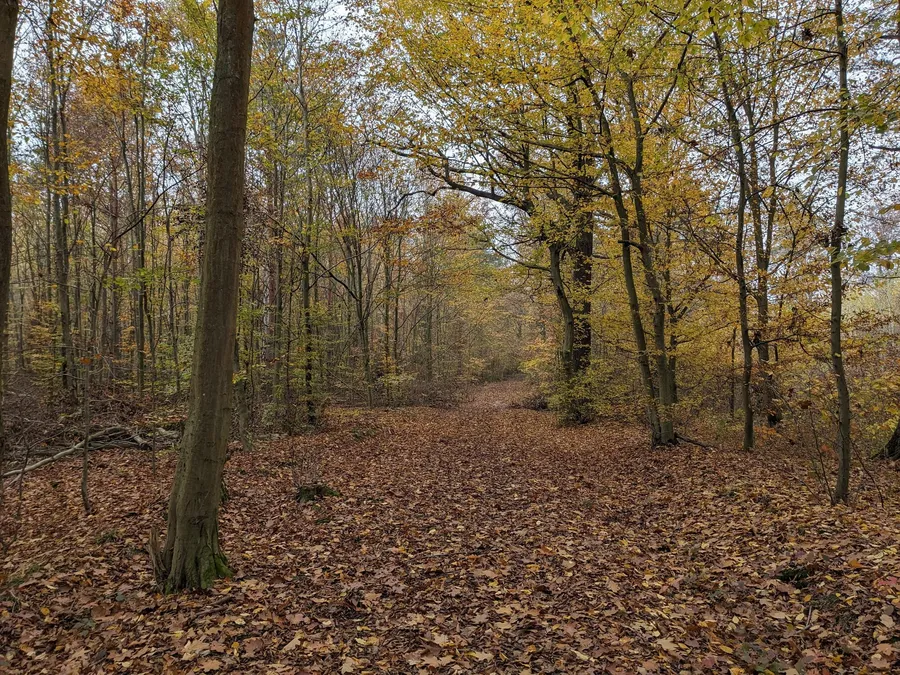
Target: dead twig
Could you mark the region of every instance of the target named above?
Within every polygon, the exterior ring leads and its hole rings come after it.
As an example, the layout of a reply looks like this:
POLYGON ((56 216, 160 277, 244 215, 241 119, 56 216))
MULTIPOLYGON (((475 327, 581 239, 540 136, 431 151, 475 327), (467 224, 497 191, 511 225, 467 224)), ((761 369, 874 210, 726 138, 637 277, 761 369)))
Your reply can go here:
POLYGON ((88 446, 86 450, 98 449, 112 447, 131 447, 144 448, 149 447, 149 443, 140 436, 123 427, 109 427, 90 435, 84 440, 71 447, 52 456, 22 468, 6 472, 0 476, 3 479, 22 475, 47 465, 71 455, 85 448, 86 441, 88 446))
POLYGON ((694 445, 701 448, 711 450, 717 449, 716 446, 709 445, 693 439, 687 437, 679 433, 675 433, 675 438, 679 441, 694 445))

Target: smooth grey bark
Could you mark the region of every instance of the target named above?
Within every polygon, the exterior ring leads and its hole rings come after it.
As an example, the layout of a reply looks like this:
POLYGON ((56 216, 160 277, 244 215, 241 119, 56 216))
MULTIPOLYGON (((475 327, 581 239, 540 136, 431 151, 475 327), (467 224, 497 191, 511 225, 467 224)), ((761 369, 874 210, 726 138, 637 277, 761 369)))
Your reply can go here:
POLYGON ((244 227, 243 208, 246 131, 254 16, 252 0, 221 0, 216 28, 218 38, 210 109, 207 177, 208 197, 203 256, 188 415, 184 439, 169 502, 168 531, 164 549, 156 562, 157 574, 167 591, 208 588, 215 579, 231 574, 219 546, 218 515, 232 402, 233 351, 235 342, 241 252, 244 227))

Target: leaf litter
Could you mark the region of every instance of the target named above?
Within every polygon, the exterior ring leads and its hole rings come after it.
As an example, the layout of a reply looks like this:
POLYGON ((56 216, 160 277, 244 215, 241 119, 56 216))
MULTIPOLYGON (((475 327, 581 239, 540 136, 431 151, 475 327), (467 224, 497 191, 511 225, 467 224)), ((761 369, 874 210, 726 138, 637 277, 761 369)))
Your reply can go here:
POLYGON ((886 503, 882 509, 871 490, 858 495, 854 508, 832 508, 792 477, 804 470, 797 457, 772 451, 750 455, 688 447, 650 451, 643 430, 617 423, 561 428, 551 414, 496 404, 510 393, 500 384, 483 388, 471 404, 458 408, 336 409, 323 432, 261 443, 253 453, 233 452, 225 472, 230 497, 221 510, 221 540, 236 574, 205 593, 165 596, 156 591, 145 547, 151 527, 163 528, 175 453, 161 454, 154 476, 149 455, 132 451, 100 450, 90 458, 94 514, 83 516, 75 461, 58 463, 27 477, 19 535, 0 563, 0 671, 14 673, 616 673, 812 673, 900 673, 900 477, 890 465, 875 471, 886 503), (341 495, 303 504, 294 499, 290 470, 297 447, 313 447, 323 455, 322 478, 341 495))

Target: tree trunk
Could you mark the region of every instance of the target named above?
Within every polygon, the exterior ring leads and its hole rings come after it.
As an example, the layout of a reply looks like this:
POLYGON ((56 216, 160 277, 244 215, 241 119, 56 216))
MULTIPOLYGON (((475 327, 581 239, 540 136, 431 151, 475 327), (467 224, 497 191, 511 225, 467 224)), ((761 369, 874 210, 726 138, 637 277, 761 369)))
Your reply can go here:
POLYGON ((115 382, 119 374, 119 361, 121 353, 120 296, 118 283, 119 267, 119 254, 118 250, 119 242, 119 188, 117 167, 114 166, 111 177, 110 192, 110 239, 113 244, 113 250, 108 253, 111 257, 110 265, 112 282, 109 286, 110 299, 109 328, 109 352, 111 356, 112 366, 111 379, 115 382))
POLYGON ((575 323, 574 312, 566 291, 562 275, 562 244, 556 242, 549 244, 549 274, 554 288, 557 301, 563 321, 563 338, 560 352, 564 375, 568 380, 574 373, 574 361, 573 356, 575 341, 575 323))
POLYGON ((304 360, 304 390, 305 424, 312 427, 318 424, 316 403, 314 398, 313 385, 313 350, 312 311, 310 285, 311 272, 309 262, 309 236, 304 235, 304 249, 301 253, 301 291, 302 325, 304 360))
POLYGON ((899 420, 891 437, 880 453, 882 458, 894 460, 900 460, 900 422, 899 420))
POLYGON ((735 359, 737 330, 734 326, 732 333, 730 344, 731 367, 729 373, 729 408, 730 418, 734 421, 735 413, 735 388, 736 384, 735 379, 735 359))
POLYGON ((146 251, 146 226, 144 221, 145 193, 143 158, 141 148, 140 125, 135 115, 135 124, 137 159, 136 176, 137 184, 137 196, 136 205, 132 212, 132 218, 137 218, 137 225, 134 232, 135 246, 133 257, 133 264, 138 276, 138 284, 135 290, 135 340, 136 362, 136 380, 138 397, 143 397, 145 386, 146 359, 145 330, 146 278, 145 273, 146 251))
POLYGON ((275 263, 272 278, 272 337, 271 357, 274 363, 272 377, 271 390, 275 402, 279 404, 283 403, 285 393, 282 374, 285 361, 282 356, 284 309, 284 258, 283 245, 278 237, 272 237, 276 240, 275 247, 275 263))
POLYGON ((3 0, 0 4, 0 461, 2 461, 6 443, 2 404, 6 381, 6 355, 11 273, 12 238, 12 203, 10 185, 8 135, 14 45, 18 12, 18 0, 3 0))
MULTIPOLYGON (((305 200, 301 258, 301 296, 303 329, 304 368, 304 392, 306 425, 311 427, 318 425, 318 412, 313 390, 313 344, 310 259, 314 224, 314 188, 312 170, 312 142, 309 109, 303 78, 303 71, 301 70, 299 81, 302 102, 303 142, 303 149, 305 176, 305 200)), ((369 381, 369 397, 371 406, 372 387, 369 381)))
MULTIPOLYGON (((383 375, 389 376, 394 374, 394 365, 391 358, 391 305, 393 272, 391 256, 391 237, 387 232, 383 244, 384 285, 383 290, 384 299, 383 310, 383 328, 384 332, 383 353, 383 375)), ((385 402, 388 406, 392 405, 392 383, 388 376, 385 380, 384 392, 385 402)))
POLYGON ((645 331, 641 314, 632 259, 631 250, 635 243, 631 241, 631 229, 618 170, 618 161, 614 152, 608 123, 604 115, 601 119, 602 130, 607 144, 607 167, 609 172, 614 204, 619 223, 622 249, 623 270, 633 334, 637 350, 639 371, 646 398, 646 410, 651 431, 651 443, 655 446, 662 444, 663 434, 658 405, 657 389, 653 380, 645 331))
POLYGON ((86 515, 91 514, 92 510, 89 492, 89 461, 88 454, 90 445, 91 429, 91 374, 93 359, 93 345, 89 343, 86 355, 83 360, 84 368, 84 374, 82 410, 85 437, 82 453, 82 465, 80 489, 83 507, 86 515))
POLYGON ((188 419, 169 504, 168 532, 161 562, 163 580, 167 591, 208 588, 215 579, 231 574, 219 545, 217 519, 232 403, 233 352, 235 341, 241 251, 244 228, 243 209, 245 149, 253 22, 253 0, 220 0, 217 24, 218 40, 210 108, 207 180, 208 201, 188 419))
POLYGON ((573 260, 572 280, 573 284, 573 325, 572 370, 573 374, 581 374, 590 367, 592 338, 591 311, 593 236, 593 213, 587 210, 586 202, 589 196, 585 195, 579 201, 579 205, 582 209, 575 216, 577 227, 573 260))
POLYGON ((850 397, 842 351, 842 265, 841 254, 843 241, 849 156, 849 112, 850 98, 848 80, 848 51, 844 30, 842 0, 835 0, 835 14, 838 55, 840 92, 839 135, 839 160, 835 215, 830 237, 831 306, 830 329, 830 341, 831 361, 838 391, 838 428, 836 448, 839 460, 838 474, 832 499, 833 503, 847 503, 849 499, 849 486, 852 452, 850 430, 850 397))
MULTIPOLYGON (((773 138, 769 156, 769 191, 766 226, 763 243, 764 255, 764 274, 760 279, 759 298, 764 299, 764 306, 759 306, 760 322, 763 333, 762 349, 758 352, 761 369, 763 370, 764 384, 768 404, 767 413, 767 422, 770 427, 774 427, 781 422, 783 416, 778 399, 774 376, 771 370, 768 338, 769 308, 769 291, 768 278, 774 228, 779 196, 777 189, 778 178, 776 167, 776 159, 780 142, 780 128, 776 78, 773 73, 771 88, 773 92, 772 101, 773 138)), ((777 342, 774 346, 774 361, 778 361, 777 342)))
POLYGON ((646 284, 653 300, 653 335, 657 367, 659 427, 658 437, 654 439, 654 445, 668 445, 676 442, 672 412, 675 388, 674 373, 669 363, 666 330, 668 307, 662 290, 653 247, 654 243, 646 216, 643 199, 643 168, 645 130, 642 125, 633 82, 630 77, 627 81, 628 99, 635 139, 635 157, 633 167, 628 171, 631 184, 631 199, 635 213, 634 221, 637 228, 640 245, 639 249, 646 284))
POLYGON ((742 135, 736 111, 726 77, 724 52, 718 32, 713 33, 720 70, 720 84, 726 109, 733 150, 737 164, 739 194, 737 208, 737 224, 735 238, 735 260, 739 297, 739 315, 743 360, 741 389, 744 418, 743 449, 748 452, 755 445, 754 414, 751 395, 752 365, 752 355, 753 345, 750 337, 748 301, 749 292, 746 278, 744 254, 745 218, 748 196, 747 165, 742 135))
MULTIPOLYGON (((173 250, 174 238, 171 227, 171 212, 164 194, 163 205, 165 216, 166 246, 165 258, 166 282, 166 291, 168 299, 168 314, 169 332, 172 355, 176 395, 181 396, 181 369, 179 357, 179 335, 177 321, 177 298, 176 285, 173 272, 173 250)), ((160 323, 160 330, 163 328, 160 323)))
MULTIPOLYGON (((768 282, 775 202, 771 204, 766 223, 763 220, 763 201, 760 185, 760 173, 757 140, 758 128, 749 96, 744 100, 743 107, 748 126, 747 143, 747 201, 751 214, 756 266, 756 289, 753 295, 757 308, 757 318, 753 341, 758 357, 760 382, 758 395, 760 411, 765 414, 768 427, 776 427, 782 418, 776 404, 774 379, 770 369, 769 328, 769 287, 768 282)), ((773 125, 773 142, 769 167, 770 182, 766 189, 774 194, 778 185, 774 162, 778 144, 778 122, 773 125)), ((772 105, 777 108, 774 91, 772 105)))
POLYGON ((249 367, 246 372, 242 373, 240 363, 240 351, 237 338, 234 344, 233 368, 236 375, 233 379, 234 383, 234 404, 237 410, 238 434, 243 450, 253 452, 253 442, 250 427, 250 421, 251 417, 250 406, 249 367))
POLYGON ((50 133, 52 146, 51 165, 54 183, 52 193, 55 252, 54 260, 61 328, 62 348, 62 383, 65 391, 72 392, 76 388, 74 348, 71 329, 71 316, 68 284, 68 236, 67 231, 69 215, 67 166, 68 162, 62 159, 63 153, 62 147, 65 139, 65 130, 61 129, 63 116, 63 97, 60 91, 55 51, 56 34, 54 30, 55 22, 51 8, 47 18, 48 46, 48 60, 50 71, 50 133), (62 186, 56 184, 61 178, 62 186))

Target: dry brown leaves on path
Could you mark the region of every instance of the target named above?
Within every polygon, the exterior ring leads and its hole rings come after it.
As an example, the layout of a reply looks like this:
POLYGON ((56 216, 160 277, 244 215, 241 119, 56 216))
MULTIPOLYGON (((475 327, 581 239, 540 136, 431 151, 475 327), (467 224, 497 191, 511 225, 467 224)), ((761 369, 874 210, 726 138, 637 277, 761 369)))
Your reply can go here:
POLYGON ((688 447, 651 452, 640 430, 606 424, 561 429, 550 414, 495 405, 503 387, 478 394, 472 404, 458 408, 335 412, 327 431, 263 444, 253 453, 235 452, 225 472, 231 497, 222 512, 223 544, 238 574, 206 593, 166 597, 155 592, 145 548, 151 524, 162 527, 174 456, 163 455, 155 476, 147 453, 103 450, 91 456, 94 515, 82 515, 76 461, 62 462, 26 477, 22 526, 17 540, 0 564, 0 671, 20 673, 213 672, 268 673, 843 673, 900 672, 900 523, 900 481, 894 469, 878 469, 885 509, 864 492, 853 508, 830 508, 791 476, 806 472, 797 458, 700 450, 688 447), (291 465, 300 447, 314 447, 324 455, 323 478, 342 495, 303 505, 292 499, 291 465))

